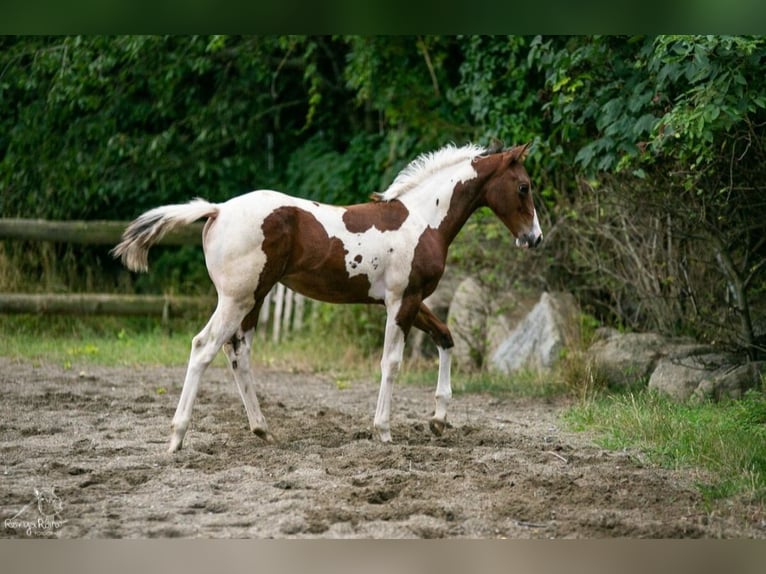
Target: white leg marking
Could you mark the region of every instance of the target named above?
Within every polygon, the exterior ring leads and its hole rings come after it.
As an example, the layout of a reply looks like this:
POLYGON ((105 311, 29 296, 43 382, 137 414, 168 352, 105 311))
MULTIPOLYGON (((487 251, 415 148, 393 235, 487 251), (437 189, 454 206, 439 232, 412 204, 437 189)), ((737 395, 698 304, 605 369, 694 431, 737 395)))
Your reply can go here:
POLYGON ((437 346, 439 357, 439 371, 436 391, 435 396, 435 408, 434 415, 430 423, 430 427, 433 433, 437 435, 441 435, 446 424, 446 420, 447 408, 452 396, 451 383, 451 350, 437 346))
POLYGON ((404 333, 396 323, 395 318, 400 305, 398 301, 395 305, 388 305, 383 353, 381 364, 381 382, 374 422, 374 426, 382 442, 391 442, 390 425, 390 407, 393 389, 393 384, 400 367, 403 355, 405 338, 404 333))
POLYGON ((230 368, 236 383, 246 411, 251 431, 264 440, 270 442, 274 439, 269 432, 267 423, 261 411, 258 399, 256 394, 254 377, 250 362, 250 358, 253 336, 253 329, 244 334, 240 329, 235 336, 240 340, 239 344, 235 346, 229 341, 224 344, 224 351, 229 361, 230 368))
POLYGON ((207 368, 223 345, 237 330, 241 317, 236 308, 230 301, 223 301, 219 299, 218 307, 207 324, 199 334, 193 338, 189 361, 180 399, 172 421, 172 430, 169 448, 169 452, 174 452, 181 449, 183 440, 191 419, 192 408, 197 394, 201 378, 207 368))

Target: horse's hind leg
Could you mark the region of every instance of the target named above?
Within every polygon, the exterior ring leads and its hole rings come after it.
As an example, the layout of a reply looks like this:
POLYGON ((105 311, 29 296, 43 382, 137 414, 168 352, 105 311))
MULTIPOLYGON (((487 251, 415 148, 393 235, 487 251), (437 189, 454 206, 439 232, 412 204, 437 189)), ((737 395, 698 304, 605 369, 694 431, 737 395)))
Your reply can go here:
POLYGON ((201 378, 205 371, 225 342, 231 339, 239 327, 242 318, 246 313, 230 299, 219 298, 218 306, 205 327, 192 340, 191 352, 180 399, 172 421, 172 430, 169 448, 169 452, 174 452, 181 449, 183 440, 191 419, 192 408, 197 394, 201 378))
MULTIPOLYGON (((271 442, 273 438, 269 430, 264 416, 261 411, 255 388, 254 378, 250 362, 250 355, 255 325, 246 319, 231 339, 224 344, 224 351, 229 361, 230 367, 246 410, 251 431, 262 439, 271 442)), ((257 304, 253 311, 248 315, 256 317, 261 305, 257 304)))
POLYGON ((448 327, 431 312, 425 305, 421 304, 414 322, 414 326, 429 334, 437 346, 439 358, 439 371, 435 396, 435 407, 434 414, 429 423, 429 427, 434 435, 441 436, 446 425, 447 408, 452 396, 451 383, 451 348, 455 345, 448 327))

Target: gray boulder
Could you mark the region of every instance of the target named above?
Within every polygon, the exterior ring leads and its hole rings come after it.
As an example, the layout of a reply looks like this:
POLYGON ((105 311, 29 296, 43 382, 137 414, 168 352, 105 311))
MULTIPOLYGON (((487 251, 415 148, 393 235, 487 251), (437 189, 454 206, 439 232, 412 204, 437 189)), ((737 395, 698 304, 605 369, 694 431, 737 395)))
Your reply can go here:
POLYGON ((732 354, 715 352, 706 347, 688 347, 676 347, 673 352, 659 360, 656 367, 649 380, 649 387, 665 394, 678 401, 684 401, 690 399, 697 401, 708 400, 734 399, 741 398, 746 391, 757 386, 761 379, 762 373, 766 372, 766 363, 760 362, 742 363, 740 358, 732 354))
POLYGON ((587 353, 594 367, 598 373, 609 385, 618 387, 633 384, 643 379, 647 379, 654 369, 657 362, 663 355, 670 344, 670 339, 654 333, 621 333, 614 329, 602 328, 597 333, 599 338, 592 344, 587 353))
POLYGON ((546 370, 552 367, 561 356, 565 348, 576 343, 579 333, 579 309, 575 299, 570 293, 543 293, 537 303, 531 310, 516 326, 491 355, 491 367, 496 370, 508 373, 523 369, 546 370))
POLYGON ((709 377, 702 379, 692 394, 692 399, 699 401, 707 400, 738 399, 742 397, 746 391, 757 387, 766 371, 766 362, 761 361, 742 364, 732 367, 720 369, 709 377))
POLYGON ((712 352, 709 348, 682 347, 674 350, 666 356, 659 359, 648 383, 649 388, 656 390, 678 401, 684 401, 690 397, 703 379, 711 375, 726 360, 723 355, 712 352))

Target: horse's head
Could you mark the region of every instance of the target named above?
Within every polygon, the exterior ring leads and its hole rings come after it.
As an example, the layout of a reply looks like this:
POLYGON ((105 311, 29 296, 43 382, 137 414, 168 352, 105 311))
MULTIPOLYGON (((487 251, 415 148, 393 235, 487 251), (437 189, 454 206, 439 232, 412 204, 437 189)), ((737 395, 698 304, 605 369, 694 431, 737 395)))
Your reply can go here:
POLYGON ((523 247, 536 247, 541 243, 543 236, 533 201, 530 180, 523 163, 531 144, 526 144, 503 151, 492 153, 495 149, 489 150, 488 155, 479 157, 474 161, 478 172, 486 170, 487 179, 484 185, 484 202, 501 220, 516 238, 516 245, 523 247))

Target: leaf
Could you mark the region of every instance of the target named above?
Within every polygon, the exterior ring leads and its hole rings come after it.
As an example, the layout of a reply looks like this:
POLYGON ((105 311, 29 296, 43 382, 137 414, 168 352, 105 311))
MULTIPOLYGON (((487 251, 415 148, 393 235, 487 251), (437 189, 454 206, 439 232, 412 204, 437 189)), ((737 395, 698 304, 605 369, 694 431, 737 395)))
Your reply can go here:
POLYGON ((710 105, 705 108, 703 114, 706 122, 711 123, 715 121, 719 117, 721 112, 721 108, 714 105, 710 105))
POLYGON ((650 133, 654 129, 658 122, 658 118, 651 114, 645 114, 640 117, 636 121, 633 127, 633 135, 638 136, 643 134, 650 133))

